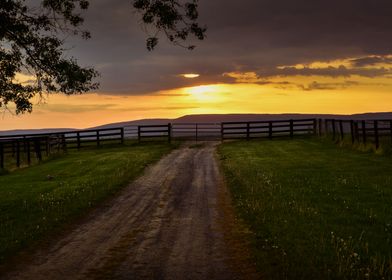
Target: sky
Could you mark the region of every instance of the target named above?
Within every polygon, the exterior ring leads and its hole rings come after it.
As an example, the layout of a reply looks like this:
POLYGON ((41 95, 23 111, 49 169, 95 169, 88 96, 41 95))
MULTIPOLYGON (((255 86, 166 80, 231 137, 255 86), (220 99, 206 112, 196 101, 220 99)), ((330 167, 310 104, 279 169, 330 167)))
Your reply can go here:
MULTIPOLYGON (((193 42, 198 46, 192 51, 174 46, 162 37, 158 46, 153 52, 146 51, 145 42, 147 34, 129 0, 94 0, 85 14, 84 28, 91 32, 92 38, 86 41, 78 38, 66 36, 67 56, 74 56, 81 65, 95 67, 100 73, 100 87, 97 91, 77 96, 67 96, 55 94, 34 100, 34 113, 16 116, 7 111, 3 112, 0 121, 0 130, 23 128, 67 127, 74 128, 85 128, 107 123, 145 118, 173 118, 188 114, 219 113, 327 113, 345 114, 392 111, 392 0, 242 0, 199 0, 200 23, 208 26, 207 37, 204 41, 193 42)), ((19 79, 29 79, 20 75, 19 79)))

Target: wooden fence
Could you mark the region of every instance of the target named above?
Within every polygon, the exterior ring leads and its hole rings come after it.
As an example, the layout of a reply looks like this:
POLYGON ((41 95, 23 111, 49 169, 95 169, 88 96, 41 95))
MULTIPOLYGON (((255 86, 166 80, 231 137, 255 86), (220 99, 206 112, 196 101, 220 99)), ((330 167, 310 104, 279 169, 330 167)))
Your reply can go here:
POLYGON ((315 135, 317 130, 317 119, 293 119, 289 120, 269 121, 240 122, 225 122, 221 124, 221 140, 230 139, 237 139, 244 138, 248 140, 254 138, 267 138, 271 139, 275 137, 293 137, 299 135, 315 135))
POLYGON ((80 130, 60 132, 50 133, 31 134, 15 135, 10 135, 0 136, 0 140, 12 140, 17 139, 21 140, 26 138, 45 137, 62 137, 65 143, 67 148, 81 148, 87 143, 94 143, 98 146, 108 141, 112 142, 114 141, 118 141, 123 144, 124 138, 124 128, 120 128, 97 129, 87 130, 80 130))
POLYGON ((108 129, 80 130, 75 131, 59 132, 47 134, 33 134, 0 136, 0 168, 4 169, 6 164, 15 165, 19 167, 23 164, 31 165, 32 160, 41 161, 44 155, 46 156, 70 149, 80 149, 85 147, 98 146, 98 147, 106 143, 124 143, 124 128, 112 128, 108 129))
POLYGON ((333 140, 342 140, 346 137, 350 137, 352 143, 358 142, 359 143, 374 143, 377 149, 379 148, 380 142, 384 139, 390 140, 392 143, 392 120, 353 120, 331 119, 325 119, 325 133, 328 135, 332 135, 333 140))
POLYGON ((188 140, 214 140, 237 139, 244 138, 248 139, 266 137, 270 138, 277 137, 288 136, 293 137, 299 135, 312 135, 316 134, 317 128, 317 119, 300 119, 298 120, 261 121, 249 122, 235 122, 213 123, 178 123, 159 125, 143 125, 132 128, 126 128, 126 137, 137 138, 139 142, 148 139, 166 139, 170 142, 172 138, 188 140))
POLYGON ((203 140, 219 140, 221 137, 221 123, 172 123, 172 137, 177 139, 190 140, 196 140, 194 141, 203 140))
POLYGON ((106 143, 124 143, 124 139, 136 139, 140 142, 149 139, 164 139, 171 143, 172 138, 189 140, 244 139, 262 138, 289 137, 308 135, 332 135, 333 140, 340 140, 350 137, 352 142, 373 143, 379 148, 381 140, 388 138, 392 142, 392 120, 370 120, 316 119, 292 119, 288 120, 238 122, 208 123, 173 123, 154 125, 145 125, 114 128, 71 131, 43 134, 9 135, 0 137, 0 168, 4 168, 7 162, 11 161, 18 167, 22 164, 29 164, 34 160, 38 161, 42 160, 43 155, 48 155, 69 149, 80 149, 85 147, 100 146, 106 143))
POLYGON ((4 169, 6 164, 11 164, 12 161, 17 168, 24 164, 30 165, 32 161, 42 161, 43 156, 47 156, 50 154, 57 153, 64 150, 65 148, 64 138, 60 135, 58 136, 42 136, 28 137, 9 139, 0 139, 0 168, 4 169))
POLYGON ((172 126, 169 122, 169 124, 161 125, 144 125, 138 126, 137 135, 138 140, 139 142, 143 140, 143 139, 162 138, 167 138, 167 139, 169 143, 171 142, 172 134, 171 135, 172 130, 172 126))
POLYGON ((136 139, 140 141, 150 138, 151 139, 168 139, 169 133, 169 126, 170 128, 170 135, 171 139, 175 138, 181 140, 216 140, 221 139, 221 123, 173 123, 169 124, 150 125, 132 126, 128 126, 124 127, 125 139, 136 139))

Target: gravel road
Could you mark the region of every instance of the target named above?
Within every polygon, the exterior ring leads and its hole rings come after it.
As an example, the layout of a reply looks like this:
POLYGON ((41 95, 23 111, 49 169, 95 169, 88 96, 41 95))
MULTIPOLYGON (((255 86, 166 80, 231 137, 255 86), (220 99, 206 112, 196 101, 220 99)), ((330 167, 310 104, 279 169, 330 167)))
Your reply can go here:
POLYGON ((197 145, 185 145, 161 159, 158 163, 148 168, 143 175, 123 190, 118 196, 94 211, 82 222, 48 248, 34 254, 33 259, 7 275, 4 279, 183 279, 251 279, 256 277, 248 260, 246 246, 229 234, 236 223, 233 216, 228 194, 223 183, 216 157, 215 147, 217 143, 211 142, 197 145))

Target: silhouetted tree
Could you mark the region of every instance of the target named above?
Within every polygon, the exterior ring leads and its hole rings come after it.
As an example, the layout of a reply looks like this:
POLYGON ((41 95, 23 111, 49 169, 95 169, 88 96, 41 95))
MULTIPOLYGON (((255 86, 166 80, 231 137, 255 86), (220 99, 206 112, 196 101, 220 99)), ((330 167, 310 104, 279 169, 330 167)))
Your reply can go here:
MULTIPOLYGON (((189 0, 184 3, 174 0, 133 0, 133 5, 142 15, 142 20, 145 24, 153 26, 158 33, 163 32, 170 41, 175 44, 186 47, 191 50, 196 46, 192 45, 184 46, 182 42, 186 41, 190 34, 202 41, 205 37, 206 28, 199 25, 196 21, 198 18, 198 6, 197 4, 198 0, 189 0)), ((158 42, 158 36, 150 36, 147 40, 147 49, 152 51, 158 42)))
MULTIPOLYGON (((99 84, 93 81, 99 74, 92 68, 79 66, 74 58, 68 58, 64 56, 63 40, 58 37, 63 33, 78 35, 86 39, 90 38, 90 32, 81 29, 83 22, 82 11, 89 8, 89 0, 41 0, 40 7, 32 7, 23 0, 0 0, 0 108, 6 108, 8 104, 12 103, 16 105, 16 113, 32 112, 31 98, 44 92, 61 92, 68 95, 81 93, 97 88, 99 84), (17 73, 23 73, 34 77, 34 80, 21 82, 16 79, 17 73)), ((200 40, 204 39, 206 29, 199 26, 196 21, 198 17, 197 0, 131 0, 135 9, 141 14, 142 22, 154 28, 156 34, 147 38, 146 46, 151 52, 158 43, 158 34, 163 32, 173 44, 180 45, 193 50, 194 46, 184 46, 183 44, 191 34, 200 40)))

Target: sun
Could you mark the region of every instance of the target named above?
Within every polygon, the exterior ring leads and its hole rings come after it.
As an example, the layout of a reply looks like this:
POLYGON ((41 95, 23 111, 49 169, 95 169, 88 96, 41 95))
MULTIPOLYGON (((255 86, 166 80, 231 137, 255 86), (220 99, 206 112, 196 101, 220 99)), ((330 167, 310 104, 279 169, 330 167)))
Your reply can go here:
POLYGON ((200 77, 200 74, 194 73, 189 73, 185 74, 181 74, 180 76, 188 79, 192 79, 200 77))

